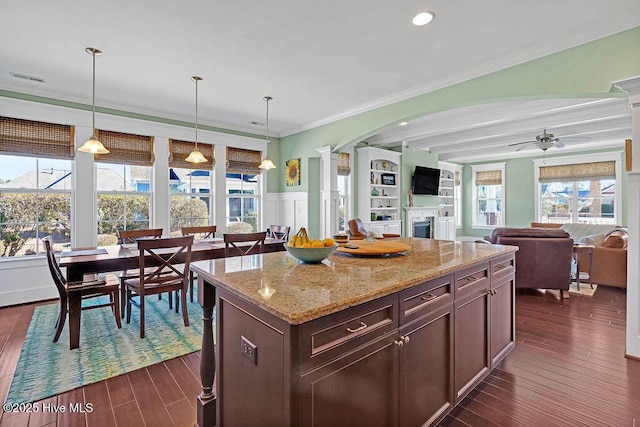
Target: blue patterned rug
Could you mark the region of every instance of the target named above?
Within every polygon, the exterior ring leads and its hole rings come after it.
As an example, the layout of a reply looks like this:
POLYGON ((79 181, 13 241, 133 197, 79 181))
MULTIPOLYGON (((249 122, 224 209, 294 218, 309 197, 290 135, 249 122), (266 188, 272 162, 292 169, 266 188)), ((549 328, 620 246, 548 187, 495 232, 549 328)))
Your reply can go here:
POLYGON ((70 390, 129 372, 192 352, 200 350, 202 335, 202 309, 196 302, 188 304, 190 327, 184 327, 181 312, 177 314, 168 308, 168 302, 164 299, 159 301, 155 295, 146 298, 146 338, 139 339, 139 309, 133 308, 130 325, 123 321, 122 329, 117 329, 110 307, 83 311, 81 321, 80 348, 69 351, 68 321, 57 344, 52 342, 60 303, 36 307, 27 334, 7 398, 7 403, 25 403, 38 401, 70 390))

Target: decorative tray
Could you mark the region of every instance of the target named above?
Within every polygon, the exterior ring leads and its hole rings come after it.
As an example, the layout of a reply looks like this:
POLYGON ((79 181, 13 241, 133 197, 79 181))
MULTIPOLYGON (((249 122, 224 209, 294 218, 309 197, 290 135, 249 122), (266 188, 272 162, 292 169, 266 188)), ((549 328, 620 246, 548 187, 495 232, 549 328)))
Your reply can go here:
POLYGON ((336 252, 352 255, 369 256, 384 256, 392 254, 397 254, 411 249, 411 246, 403 243, 388 241, 378 241, 370 242, 362 240, 359 240, 337 248, 336 252))

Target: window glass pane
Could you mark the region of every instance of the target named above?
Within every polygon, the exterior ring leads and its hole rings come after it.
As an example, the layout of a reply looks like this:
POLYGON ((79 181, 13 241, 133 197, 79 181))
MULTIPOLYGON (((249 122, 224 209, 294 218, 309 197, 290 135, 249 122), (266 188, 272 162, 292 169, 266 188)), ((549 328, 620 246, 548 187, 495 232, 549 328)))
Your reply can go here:
POLYGON ((210 224, 210 196, 194 197, 188 194, 184 195, 172 195, 170 198, 170 232, 174 235, 181 235, 181 227, 188 226, 202 226, 210 224))
POLYGON ((36 254, 45 251, 40 240, 51 235, 54 239, 54 249, 59 250, 64 246, 69 246, 71 235, 70 225, 71 209, 71 191, 72 181, 71 170, 72 162, 68 160, 58 160, 2 155, 0 159, 0 256, 4 257, 36 254))
POLYGON ((615 224, 615 180, 611 179, 570 182, 553 182, 540 184, 540 221, 555 223, 572 223, 570 222, 615 224))
POLYGON ((227 232, 253 232, 258 231, 259 201, 259 175, 241 174, 228 173, 226 176, 226 191, 228 196, 226 200, 227 224, 227 232))

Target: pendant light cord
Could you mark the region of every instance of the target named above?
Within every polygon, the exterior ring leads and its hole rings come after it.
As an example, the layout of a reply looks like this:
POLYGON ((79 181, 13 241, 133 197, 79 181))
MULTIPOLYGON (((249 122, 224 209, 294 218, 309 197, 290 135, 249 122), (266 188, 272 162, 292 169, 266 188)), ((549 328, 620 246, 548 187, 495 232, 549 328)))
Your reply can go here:
POLYGON ((96 137, 95 118, 95 79, 96 81, 95 74, 95 70, 96 52, 92 50, 93 64, 93 79, 92 110, 92 120, 93 136, 96 137))
POLYGON ((198 81, 201 79, 196 77, 197 78, 194 78, 196 84, 195 99, 196 103, 195 114, 195 150, 198 150, 198 81))

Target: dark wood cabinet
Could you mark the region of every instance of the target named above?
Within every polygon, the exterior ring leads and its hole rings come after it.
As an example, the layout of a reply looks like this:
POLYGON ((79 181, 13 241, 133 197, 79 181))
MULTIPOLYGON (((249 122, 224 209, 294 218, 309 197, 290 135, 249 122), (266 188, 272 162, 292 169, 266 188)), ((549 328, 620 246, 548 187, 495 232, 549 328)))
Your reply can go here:
POLYGON ((491 262, 484 262, 347 309, 297 325, 292 325, 224 290, 217 293, 219 354, 216 367, 221 425, 386 426, 411 426, 434 425, 441 421, 462 398, 467 395, 514 346, 514 269, 512 255, 491 262))

